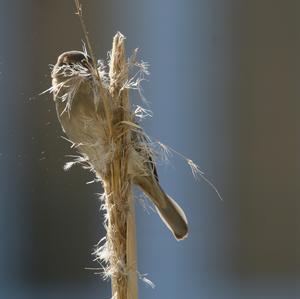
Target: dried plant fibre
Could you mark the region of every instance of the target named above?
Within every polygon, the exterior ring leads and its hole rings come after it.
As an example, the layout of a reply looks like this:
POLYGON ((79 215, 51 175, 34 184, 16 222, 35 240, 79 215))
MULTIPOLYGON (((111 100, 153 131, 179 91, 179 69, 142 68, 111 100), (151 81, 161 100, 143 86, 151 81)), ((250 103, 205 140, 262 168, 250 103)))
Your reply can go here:
POLYGON ((111 276, 112 282, 112 294, 116 295, 116 299, 137 298, 137 265, 136 256, 135 217, 132 193, 131 181, 127 173, 128 165, 128 159, 131 137, 131 130, 129 130, 127 125, 121 124, 125 122, 131 123, 130 106, 128 94, 128 90, 123 88, 128 78, 128 70, 125 56, 124 37, 119 33, 114 37, 111 57, 109 75, 110 80, 109 93, 115 106, 115 111, 106 111, 110 114, 111 124, 110 138, 115 148, 114 157, 110 164, 110 168, 104 181, 104 187, 107 198, 108 226, 107 229, 107 245, 111 251, 110 260, 109 262, 114 272, 111 276))
MULTIPOLYGON (((72 146, 77 148, 81 155, 72 162, 66 163, 65 170, 77 163, 82 164, 96 174, 97 181, 101 181, 104 191, 102 208, 105 212, 105 226, 108 234, 100 241, 95 253, 96 258, 103 267, 104 278, 111 278, 112 290, 112 299, 138 299, 137 274, 136 237, 134 202, 132 191, 132 184, 138 185, 153 202, 160 216, 177 240, 183 240, 188 234, 187 220, 183 211, 175 201, 163 191, 159 183, 155 165, 156 150, 155 145, 160 147, 164 155, 173 152, 177 153, 187 162, 195 176, 200 176, 215 188, 204 176, 195 163, 191 160, 159 142, 153 144, 135 120, 150 113, 139 106, 133 112, 129 100, 129 89, 136 89, 140 92, 140 83, 143 79, 143 74, 148 74, 146 62, 136 62, 136 50, 128 62, 125 55, 124 36, 118 32, 114 37, 107 71, 100 61, 96 62, 87 34, 79 0, 75 0, 77 10, 89 48, 90 56, 85 51, 72 51, 66 52, 59 56, 58 60, 52 71, 52 86, 49 91, 53 92, 59 120, 63 130, 71 140, 72 146), (134 66, 140 69, 133 77, 129 77, 129 69, 134 66)), ((145 282, 149 281, 142 277, 145 282)))
MULTIPOLYGON (((81 155, 72 162, 66 163, 65 170, 69 169, 74 164, 81 164, 88 168, 96 174, 97 180, 101 182, 104 189, 102 208, 105 212, 105 226, 108 234, 101 240, 95 252, 96 259, 102 265, 104 277, 111 279, 112 287, 112 299, 138 299, 137 274, 136 237, 134 202, 132 191, 132 184, 137 185, 154 204, 159 215, 178 241, 188 237, 188 224, 185 214, 178 204, 168 195, 164 191, 160 185, 155 165, 155 161, 158 145, 162 151, 164 156, 171 152, 179 154, 191 168, 195 177, 200 176, 217 191, 214 186, 204 175, 193 161, 159 142, 153 143, 138 124, 136 120, 150 113, 138 105, 133 112, 129 99, 129 89, 136 89, 140 92, 140 83, 143 79, 143 74, 148 74, 146 62, 136 62, 136 50, 128 61, 125 55, 124 36, 118 32, 114 37, 107 70, 105 65, 100 61, 96 62, 90 45, 82 18, 80 18, 86 36, 91 57, 85 51, 71 51, 61 54, 52 71, 52 86, 49 91, 53 92, 58 117, 63 130, 71 141, 73 147, 76 147, 81 155), (134 66, 138 68, 138 72, 130 78, 129 69, 134 66)), ((78 16, 82 17, 79 1, 75 0, 78 16)), ((145 282, 149 281, 141 276, 145 282)))
POLYGON ((52 72, 53 84, 52 88, 58 116, 63 129, 82 155, 74 162, 87 163, 89 168, 96 173, 97 178, 101 181, 104 188, 104 201, 103 206, 106 213, 106 219, 105 224, 107 232, 105 243, 96 250, 96 259, 103 264, 104 275, 111 278, 112 286, 112 294, 114 299, 134 299, 138 298, 137 277, 137 272, 135 215, 132 191, 132 181, 128 173, 128 165, 129 155, 132 150, 132 126, 138 126, 133 123, 128 91, 125 87, 128 80, 128 63, 125 56, 124 37, 120 32, 114 36, 109 65, 109 72, 105 73, 85 52, 75 51, 66 52, 61 55, 52 72))

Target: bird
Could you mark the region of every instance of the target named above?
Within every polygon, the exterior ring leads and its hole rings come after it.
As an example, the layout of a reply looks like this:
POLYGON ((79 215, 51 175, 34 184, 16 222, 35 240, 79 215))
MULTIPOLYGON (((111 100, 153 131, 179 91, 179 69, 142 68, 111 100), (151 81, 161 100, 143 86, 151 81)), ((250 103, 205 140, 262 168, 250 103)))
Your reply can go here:
MULTIPOLYGON (((97 90, 95 80, 96 68, 92 58, 85 52, 73 50, 60 54, 51 72, 52 82, 52 89, 58 118, 63 131, 72 142, 77 145, 78 150, 87 157, 94 167, 96 164, 97 175, 103 179, 107 172, 107 160, 111 153, 111 146, 107 143, 106 132, 107 125, 104 115, 104 104, 100 97, 94 95, 97 90)), ((160 184, 153 156, 147 147, 140 145, 148 143, 143 138, 143 134, 137 134, 133 133, 131 138, 133 145, 130 150, 127 171, 134 185, 138 186, 143 192, 153 203, 160 217, 173 234, 178 241, 186 238, 188 234, 188 225, 187 218, 184 212, 177 202, 168 195, 163 189, 160 184)))

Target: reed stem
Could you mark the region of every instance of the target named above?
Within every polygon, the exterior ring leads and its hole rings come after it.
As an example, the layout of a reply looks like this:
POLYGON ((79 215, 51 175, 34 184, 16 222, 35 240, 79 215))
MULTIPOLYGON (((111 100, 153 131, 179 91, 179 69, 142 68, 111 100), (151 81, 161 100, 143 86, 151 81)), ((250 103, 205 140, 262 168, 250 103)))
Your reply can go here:
POLYGON ((128 90, 124 86, 128 78, 128 65, 126 61, 124 42, 125 38, 122 34, 117 33, 113 40, 109 73, 110 81, 109 92, 112 109, 108 110, 113 114, 106 118, 111 120, 112 135, 107 139, 112 142, 114 150, 113 156, 109 166, 109 171, 107 176, 104 180, 104 187, 106 196, 108 221, 107 226, 107 243, 110 253, 109 267, 113 270, 111 275, 113 299, 138 299, 137 276, 136 237, 134 201, 132 191, 132 185, 131 180, 127 173, 129 154, 131 143, 131 136, 130 132, 123 122, 131 122, 130 104, 128 90))

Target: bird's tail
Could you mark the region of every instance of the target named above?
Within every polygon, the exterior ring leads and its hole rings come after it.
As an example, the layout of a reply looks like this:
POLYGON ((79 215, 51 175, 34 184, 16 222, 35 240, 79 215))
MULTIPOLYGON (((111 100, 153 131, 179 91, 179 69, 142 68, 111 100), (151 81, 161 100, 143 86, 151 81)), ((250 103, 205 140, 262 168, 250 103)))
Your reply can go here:
POLYGON ((181 240, 187 237, 188 233, 188 226, 187 219, 183 211, 177 203, 170 197, 165 193, 157 181, 151 176, 141 176, 134 179, 134 183, 138 185, 143 191, 152 201, 154 203, 159 215, 168 228, 169 228, 174 235, 177 240, 181 240))

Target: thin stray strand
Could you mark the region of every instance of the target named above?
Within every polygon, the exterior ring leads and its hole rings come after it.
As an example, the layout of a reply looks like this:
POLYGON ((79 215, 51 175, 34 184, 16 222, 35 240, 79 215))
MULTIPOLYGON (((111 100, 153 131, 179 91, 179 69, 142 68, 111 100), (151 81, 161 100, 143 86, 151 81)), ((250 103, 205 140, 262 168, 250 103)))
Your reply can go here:
POLYGON ((184 160, 186 161, 190 168, 194 177, 196 180, 200 177, 210 186, 211 186, 213 190, 214 190, 221 201, 223 201, 223 199, 220 193, 214 184, 205 176, 204 172, 200 170, 199 166, 190 159, 185 156, 172 148, 158 141, 157 140, 157 144, 162 148, 164 153, 167 154, 171 152, 175 153, 176 154, 184 160))

